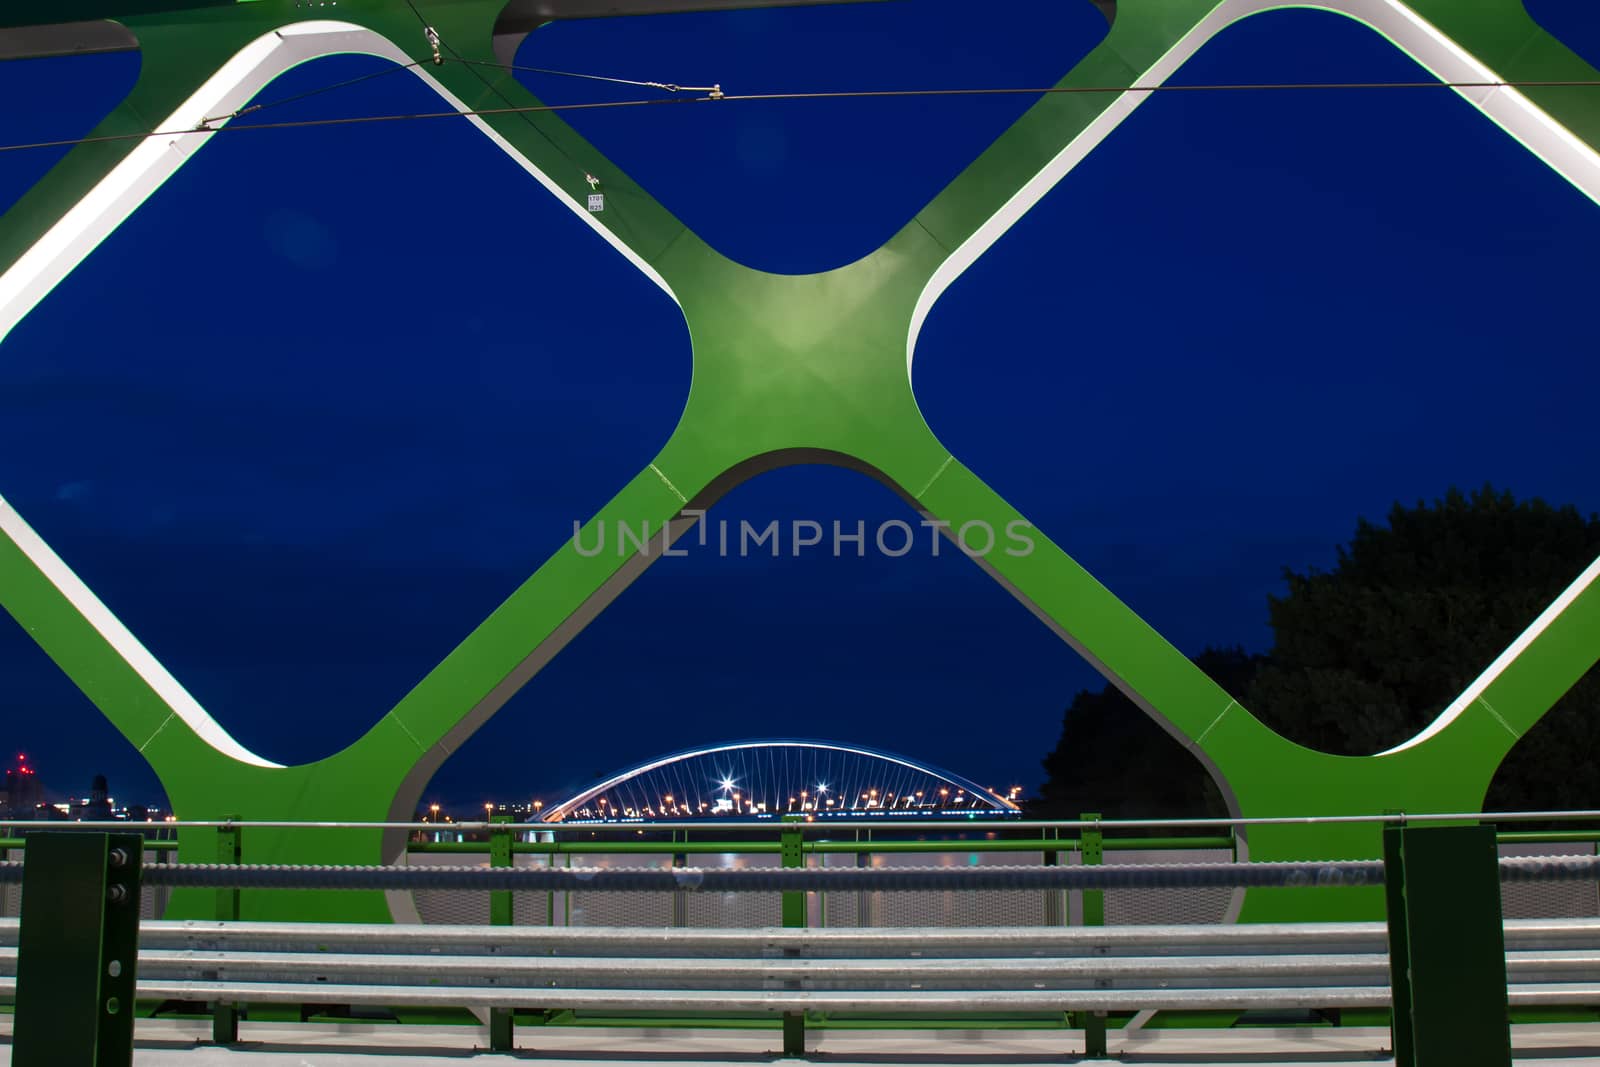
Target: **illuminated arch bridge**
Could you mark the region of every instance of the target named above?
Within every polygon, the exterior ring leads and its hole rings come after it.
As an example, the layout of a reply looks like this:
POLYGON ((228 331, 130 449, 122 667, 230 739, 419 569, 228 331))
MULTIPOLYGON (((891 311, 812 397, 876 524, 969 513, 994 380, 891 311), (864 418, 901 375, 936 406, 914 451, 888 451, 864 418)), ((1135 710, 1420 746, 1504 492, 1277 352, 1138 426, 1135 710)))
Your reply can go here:
POLYGON ((692 749, 657 758, 622 772, 543 812, 543 822, 607 822, 674 821, 692 818, 735 817, 745 819, 803 815, 810 818, 852 818, 940 816, 1002 817, 1019 813, 1015 786, 998 792, 956 774, 881 750, 816 740, 776 739, 741 741, 692 749))

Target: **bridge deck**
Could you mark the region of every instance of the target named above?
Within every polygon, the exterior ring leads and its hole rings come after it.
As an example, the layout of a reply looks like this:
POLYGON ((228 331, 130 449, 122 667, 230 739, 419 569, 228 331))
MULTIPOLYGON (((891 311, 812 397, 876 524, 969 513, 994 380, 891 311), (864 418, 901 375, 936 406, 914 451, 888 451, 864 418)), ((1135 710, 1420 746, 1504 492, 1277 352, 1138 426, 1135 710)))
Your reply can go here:
MULTIPOLYGON (((369 1024, 242 1023, 243 1046, 224 1050, 197 1045, 209 1036, 209 1024, 195 1021, 140 1020, 135 1067, 495 1067, 517 1063, 537 1063, 545 1067, 593 1067, 602 1063, 629 1067, 714 1067, 781 1062, 777 1032, 554 1028, 519 1032, 516 1054, 473 1053, 485 1034, 468 1028, 369 1024)), ((1134 1035, 1108 1034, 1115 1063, 1233 1067, 1335 1067, 1348 1064, 1392 1065, 1386 1029, 1352 1028, 1338 1029, 1260 1029, 1225 1031, 1148 1031, 1134 1035)), ((1064 1032, 924 1031, 845 1033, 811 1033, 812 1062, 838 1067, 855 1064, 888 1067, 903 1065, 1025 1065, 1070 1062, 1082 1045, 1064 1032)), ((1600 1067, 1600 1024, 1514 1026, 1516 1062, 1545 1067, 1600 1067)), ((10 1016, 0 1017, 0 1067, 10 1067, 10 1016)))

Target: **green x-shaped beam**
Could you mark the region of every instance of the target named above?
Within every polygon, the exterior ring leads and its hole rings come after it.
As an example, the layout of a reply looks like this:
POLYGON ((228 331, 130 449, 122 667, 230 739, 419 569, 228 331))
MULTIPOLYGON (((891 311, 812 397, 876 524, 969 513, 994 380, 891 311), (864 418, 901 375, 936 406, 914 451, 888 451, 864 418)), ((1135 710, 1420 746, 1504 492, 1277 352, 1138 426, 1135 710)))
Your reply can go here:
MULTIPOLYGON (((943 290, 1131 112, 1207 40, 1237 20, 1275 6, 1333 10, 1365 22, 1443 80, 1460 83, 1592 80, 1600 75, 1530 21, 1519 0, 1338 0, 1292 6, 1264 0, 1120 0, 1110 34, 1059 84, 1128 87, 1124 94, 1048 94, 878 251, 843 268, 801 277, 760 273, 720 256, 552 113, 502 114, 468 119, 680 304, 693 342, 693 381, 682 419, 662 451, 610 500, 579 537, 592 546, 600 529, 651 530, 651 545, 626 557, 564 545, 355 744, 320 761, 282 768, 245 751, 196 703, 14 512, 0 500, 0 601, 157 770, 180 817, 370 821, 410 819, 427 781, 452 752, 727 490, 758 473, 788 464, 829 462, 867 473, 888 485, 931 522, 1002 530, 1026 519, 953 456, 921 417, 909 374, 920 324, 943 290), (587 211, 591 175, 599 180, 605 211, 587 211)), ((1235 814, 1254 817, 1477 810, 1505 753, 1600 656, 1600 560, 1594 564, 1423 734, 1387 753, 1352 759, 1307 750, 1277 735, 1214 683, 1056 545, 1041 537, 1027 556, 992 552, 976 562, 1193 751, 1215 775, 1235 814)), ((409 64, 457 110, 538 104, 496 61, 494 31, 506 0, 419 0, 418 6, 459 61, 435 66, 416 13, 404 0, 344 0, 334 9, 281 0, 83 0, 22 5, 0 24, 108 16, 136 35, 144 56, 138 84, 95 135, 189 129, 237 109, 281 71, 319 55, 362 51, 409 64)), ((0 338, 211 135, 202 133, 77 146, 0 221, 0 338)), ((1457 91, 1593 199, 1600 199, 1600 98, 1579 87, 1490 87, 1457 91)), ((255 831, 246 842, 250 862, 381 862, 397 858, 403 838, 373 830, 255 831)), ((1252 859, 1378 856, 1371 826, 1254 827, 1247 836, 1252 859)), ((1248 919, 1362 917, 1381 913, 1381 895, 1352 888, 1307 895, 1254 892, 1244 904, 1248 919)), ((250 894, 246 917, 387 919, 391 912, 378 894, 250 894)), ((182 838, 186 856, 205 858, 207 843, 194 831, 182 838)), ((207 900, 180 896, 174 908, 206 914, 207 900)))

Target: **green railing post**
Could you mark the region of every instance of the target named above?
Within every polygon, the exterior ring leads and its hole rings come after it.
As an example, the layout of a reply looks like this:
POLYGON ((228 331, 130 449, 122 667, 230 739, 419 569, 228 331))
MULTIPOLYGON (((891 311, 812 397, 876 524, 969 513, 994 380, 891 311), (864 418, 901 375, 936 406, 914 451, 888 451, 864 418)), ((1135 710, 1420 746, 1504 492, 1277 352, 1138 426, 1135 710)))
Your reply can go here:
POLYGON ((23 904, 18 953, 12 1062, 17 1067, 127 1067, 132 1063, 136 968, 143 841, 139 835, 71 832, 36 832, 28 835, 25 853, 23 904))
MULTIPOLYGON (((514 866, 513 835, 510 826, 513 817, 507 815, 491 816, 490 822, 501 829, 492 829, 490 835, 489 865, 493 868, 508 868, 514 866)), ((499 1052, 512 1050, 514 1046, 514 1010, 509 1008, 490 1008, 489 1013, 490 1050, 499 1052)), ((490 925, 509 926, 514 925, 514 893, 509 890, 490 890, 490 925)))
MULTIPOLYGON (((672 907, 672 926, 679 928, 688 927, 688 895, 686 890, 677 890, 673 892, 672 907)), ((674 852, 671 857, 671 865, 676 868, 681 868, 687 866, 687 853, 681 852, 674 852)), ((679 839, 679 831, 672 831, 672 839, 675 844, 679 839)), ((687 831, 684 831, 684 841, 687 842, 687 831)))
MULTIPOLYGON (((785 824, 780 837, 780 861, 783 868, 799 868, 805 865, 803 846, 803 832, 796 817, 784 817, 785 824)), ((805 1017, 803 1012, 786 1012, 782 1018, 783 1052, 784 1057, 803 1057, 805 1053, 805 1017)), ((807 925, 806 908, 806 894, 802 891, 783 891, 781 897, 781 921, 784 928, 803 928, 807 925)), ((798 956, 798 949, 785 949, 785 956, 798 956)), ((790 987, 798 988, 798 982, 789 982, 790 987)))
MULTIPOLYGON (((877 896, 871 891, 861 891, 856 894, 856 925, 860 928, 875 926, 877 896)), ((857 868, 869 868, 874 865, 871 851, 863 850, 856 853, 855 864, 857 868)), ((865 831, 865 841, 870 843, 872 839, 871 829, 865 831)), ((862 831, 857 830, 857 842, 863 841, 862 831)))
MULTIPOLYGON (((223 1046, 238 1043, 239 1006, 233 1003, 214 1002, 212 1006, 212 1042, 223 1046)), ((242 864, 242 830, 232 824, 238 815, 225 816, 224 825, 218 828, 216 863, 228 865, 242 864)), ((237 921, 241 914, 241 891, 238 887, 220 888, 216 891, 215 918, 220 921, 237 921)))
MULTIPOLYGON (((556 926, 556 893, 553 889, 546 893, 546 927, 552 927, 556 926)), ((555 852, 551 852, 546 858, 546 866, 553 868, 557 866, 557 856, 555 852)), ((551 843, 556 845, 556 839, 551 834, 551 843)))
POLYGON ((1507 1067, 1511 1064, 1506 969, 1497 846, 1492 826, 1403 826, 1386 827, 1383 835, 1393 1007, 1392 1034, 1397 1067, 1507 1067))
MULTIPOLYGON (((7 917, 13 917, 19 909, 15 900, 17 892, 13 884, 7 883, 0 890, 0 916, 7 917)), ((15 858, 22 858, 21 850, 16 850, 16 856, 13 855, 13 849, 9 847, 0 850, 0 861, 10 862, 15 858)), ((7 826, 6 831, 8 835, 13 831, 7 826)))
MULTIPOLYGON (((1102 1010, 1076 1013, 1085 1035, 1085 1058, 1105 1058, 1107 1054, 1106 1015, 1102 1010)), ((1085 813, 1079 816, 1081 821, 1094 824, 1080 830, 1081 865, 1101 865, 1104 860, 1104 844, 1102 831, 1098 825, 1101 817, 1099 813, 1085 813)), ((1083 926, 1103 926, 1105 922, 1104 890, 1085 890, 1081 892, 1083 926)))
MULTIPOLYGON (((1070 917, 1066 905, 1066 890, 1046 890, 1044 901, 1044 922, 1046 926, 1055 927, 1068 925, 1070 917)), ((1050 867, 1059 866, 1059 850, 1055 848, 1048 848, 1043 851, 1043 866, 1050 867)), ((1059 840, 1059 828, 1049 831, 1052 839, 1059 840)))

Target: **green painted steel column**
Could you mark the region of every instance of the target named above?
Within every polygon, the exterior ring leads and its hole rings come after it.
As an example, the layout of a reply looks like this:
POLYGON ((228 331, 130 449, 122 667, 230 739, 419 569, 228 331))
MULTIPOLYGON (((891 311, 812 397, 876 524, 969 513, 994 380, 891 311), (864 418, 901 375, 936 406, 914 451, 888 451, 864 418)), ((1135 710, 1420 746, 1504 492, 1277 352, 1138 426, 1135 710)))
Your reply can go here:
MULTIPOLYGON (((510 826, 513 817, 507 815, 491 816, 491 823, 506 828, 492 830, 490 834, 490 866, 494 868, 508 868, 514 866, 513 835, 510 826)), ((514 1010, 509 1008, 491 1008, 489 1012, 490 1048, 494 1051, 511 1051, 514 1046, 514 1010)), ((514 893, 509 890, 491 890, 490 895, 490 924, 498 926, 514 926, 514 893)))
POLYGON ((142 839, 139 835, 73 832, 34 832, 26 838, 22 918, 19 939, 12 1062, 17 1067, 127 1067, 132 1061, 142 839))
MULTIPOLYGON (((805 1017, 803 1012, 786 1012, 782 1017, 783 1055, 787 1057, 803 1057, 805 1053, 805 1017)), ((799 868, 805 865, 803 846, 803 832, 799 825, 786 825, 780 835, 780 861, 783 868, 799 868)), ((807 925, 806 908, 806 894, 802 891, 783 891, 781 905, 781 921, 784 928, 803 928, 807 925)), ((785 948, 785 956, 798 957, 799 949, 785 948)), ((784 823, 794 823, 798 821, 795 817, 785 817, 784 823)), ((798 988, 798 983, 789 981, 789 986, 798 988)))
MULTIPOLYGON (((212 1043, 222 1045, 230 1045, 238 1042, 239 1004, 217 1002, 212 1004, 212 1043)), ((226 865, 238 865, 243 862, 242 831, 238 826, 226 825, 217 829, 215 862, 226 865)), ((236 887, 216 889, 214 917, 220 921, 236 921, 240 918, 242 891, 236 887)), ((230 821, 237 819, 235 814, 224 817, 230 821)))
MULTIPOLYGON (((1076 1012, 1084 1033, 1085 1058, 1105 1058, 1107 1054, 1106 1019, 1104 1012, 1076 1012)), ((1103 834, 1098 824, 1101 818, 1100 813, 1085 813, 1080 815, 1080 821, 1096 824, 1080 830, 1081 860, 1082 865, 1101 865, 1104 860, 1103 834)), ((1105 922, 1104 890, 1086 890, 1081 893, 1083 926, 1103 926, 1105 922)))
POLYGON ((1396 826, 1384 829, 1386 890, 1393 999, 1393 1040, 1397 1067, 1511 1067, 1506 970, 1497 845, 1492 826, 1396 826))

